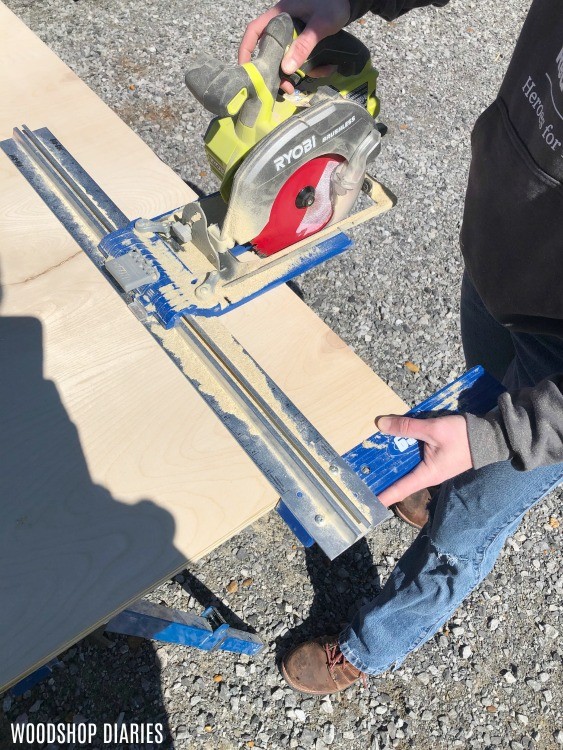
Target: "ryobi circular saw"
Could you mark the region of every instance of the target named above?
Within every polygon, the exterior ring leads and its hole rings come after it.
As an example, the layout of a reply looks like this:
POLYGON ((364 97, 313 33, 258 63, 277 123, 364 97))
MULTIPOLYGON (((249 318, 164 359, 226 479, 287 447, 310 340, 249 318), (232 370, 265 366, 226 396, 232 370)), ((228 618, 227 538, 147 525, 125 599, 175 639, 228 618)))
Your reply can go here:
POLYGON ((341 230, 378 215, 393 205, 393 196, 366 173, 379 151, 384 127, 376 120, 380 107, 376 92, 377 73, 366 46, 344 30, 321 41, 301 69, 290 78, 296 89, 291 96, 279 90, 283 75, 279 66, 289 46, 302 27, 286 13, 272 18, 260 39, 257 55, 251 63, 232 66, 206 56, 192 63, 184 78, 190 91, 206 109, 215 115, 205 133, 205 149, 212 171, 221 180, 220 191, 197 200, 154 220, 141 219, 104 239, 104 248, 112 257, 105 265, 127 292, 136 290, 139 301, 153 309, 168 328, 179 314, 217 315, 347 249, 353 243, 341 230), (351 216, 352 208, 362 190, 372 199, 369 207, 351 216), (307 76, 314 68, 330 65, 335 71, 324 79, 307 76))

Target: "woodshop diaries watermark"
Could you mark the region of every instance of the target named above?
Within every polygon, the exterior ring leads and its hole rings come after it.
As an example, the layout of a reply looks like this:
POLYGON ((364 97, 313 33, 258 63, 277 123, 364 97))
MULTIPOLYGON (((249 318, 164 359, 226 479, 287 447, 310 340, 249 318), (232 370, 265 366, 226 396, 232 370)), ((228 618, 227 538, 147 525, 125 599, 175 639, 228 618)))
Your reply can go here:
POLYGON ((104 723, 100 725, 93 723, 58 723, 42 722, 36 723, 28 722, 26 723, 11 723, 11 730, 14 746, 22 745, 26 748, 36 748, 46 747, 53 744, 59 744, 63 746, 91 746, 94 740, 102 741, 103 745, 109 745, 113 748, 122 747, 143 749, 147 746, 157 746, 164 742, 165 736, 163 723, 132 723, 128 724, 104 723))

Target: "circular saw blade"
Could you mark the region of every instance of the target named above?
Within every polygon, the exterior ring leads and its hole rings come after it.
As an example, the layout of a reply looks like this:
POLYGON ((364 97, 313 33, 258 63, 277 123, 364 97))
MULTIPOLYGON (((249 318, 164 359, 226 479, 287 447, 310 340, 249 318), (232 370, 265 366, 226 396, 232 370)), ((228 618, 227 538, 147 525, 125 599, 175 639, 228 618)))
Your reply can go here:
POLYGON ((333 214, 333 207, 331 199, 331 179, 333 171, 345 160, 340 156, 332 154, 314 158, 297 169, 286 181, 277 195, 272 206, 267 224, 251 243, 260 255, 270 256, 319 231, 329 223, 333 214))

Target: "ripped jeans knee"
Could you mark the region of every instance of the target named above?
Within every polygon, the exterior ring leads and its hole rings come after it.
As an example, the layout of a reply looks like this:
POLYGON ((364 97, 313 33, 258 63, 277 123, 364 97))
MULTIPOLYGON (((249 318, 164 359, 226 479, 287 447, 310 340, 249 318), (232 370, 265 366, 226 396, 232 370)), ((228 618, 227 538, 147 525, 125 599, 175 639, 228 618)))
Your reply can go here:
POLYGON ((429 540, 429 544, 433 552, 442 563, 452 569, 452 571, 456 570, 462 564, 467 562, 467 558, 458 555, 443 549, 442 549, 431 540, 429 540))

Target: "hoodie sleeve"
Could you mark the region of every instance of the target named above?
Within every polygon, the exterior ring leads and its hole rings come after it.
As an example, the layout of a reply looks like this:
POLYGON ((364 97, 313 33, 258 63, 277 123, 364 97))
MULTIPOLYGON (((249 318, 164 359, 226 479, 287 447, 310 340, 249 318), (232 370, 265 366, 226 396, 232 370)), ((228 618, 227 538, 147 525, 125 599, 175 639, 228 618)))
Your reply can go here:
POLYGON ((349 23, 356 20, 370 11, 380 16, 386 20, 391 21, 397 18, 401 15, 415 8, 431 5, 438 7, 446 5, 449 0, 350 0, 351 13, 349 23))
POLYGON ((499 398, 497 408, 482 416, 466 414, 470 447, 474 467, 477 469, 494 462, 510 459, 516 469, 524 471, 538 467, 563 462, 563 373, 550 377, 540 382, 537 386, 503 394, 499 398))

